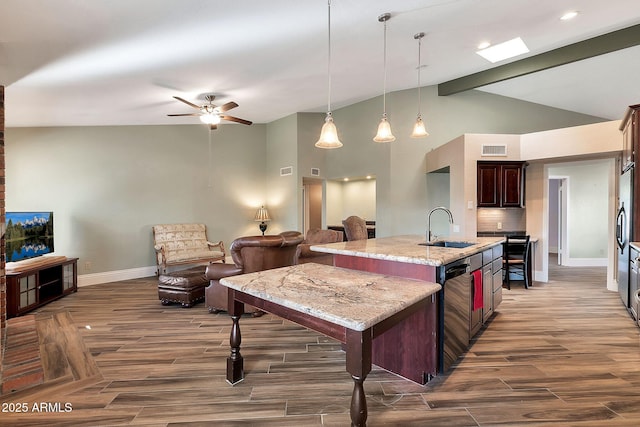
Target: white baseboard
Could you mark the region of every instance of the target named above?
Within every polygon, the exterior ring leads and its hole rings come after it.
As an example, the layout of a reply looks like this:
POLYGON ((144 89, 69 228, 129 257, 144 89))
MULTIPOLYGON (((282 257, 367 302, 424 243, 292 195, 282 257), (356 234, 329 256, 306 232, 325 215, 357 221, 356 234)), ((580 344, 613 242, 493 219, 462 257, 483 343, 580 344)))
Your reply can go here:
MULTIPOLYGON (((157 266, 153 266, 141 267, 130 269, 88 274, 82 275, 78 275, 78 287, 87 286, 97 284, 114 282, 139 278, 155 276, 157 275, 157 266)), ((195 266, 196 264, 189 264, 191 265, 172 266, 167 268, 167 272, 172 272, 177 271, 195 266)), ((229 256, 227 262, 233 264, 233 260, 229 256)), ((208 263, 202 263, 203 268, 208 263)))
POLYGON ((563 258, 563 265, 567 266, 582 267, 608 267, 608 258, 563 258))
POLYGON ((542 282, 548 282, 548 274, 543 274, 543 272, 539 270, 534 270, 532 273, 533 278, 532 276, 533 281, 542 282))
POLYGON ((124 270, 113 271, 81 275, 78 276, 78 287, 86 286, 104 283, 114 282, 152 276, 156 275, 157 266, 150 266, 148 267, 142 267, 124 270))

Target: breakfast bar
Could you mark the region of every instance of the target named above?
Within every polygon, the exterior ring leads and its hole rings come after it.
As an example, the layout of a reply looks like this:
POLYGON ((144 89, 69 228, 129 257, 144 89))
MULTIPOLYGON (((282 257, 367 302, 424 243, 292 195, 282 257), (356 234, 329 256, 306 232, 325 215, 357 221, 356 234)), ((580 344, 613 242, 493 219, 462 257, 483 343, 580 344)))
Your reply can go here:
POLYGON ((424 310, 441 288, 439 284, 312 263, 308 263, 220 279, 220 283, 229 288, 229 303, 232 326, 230 337, 230 355, 227 359, 227 381, 233 385, 244 379, 243 358, 240 352, 241 335, 239 322, 245 303, 324 334, 343 343, 346 351, 346 370, 352 376, 354 383, 350 409, 352 426, 366 426, 367 408, 363 383, 371 369, 373 340, 411 316, 424 310))

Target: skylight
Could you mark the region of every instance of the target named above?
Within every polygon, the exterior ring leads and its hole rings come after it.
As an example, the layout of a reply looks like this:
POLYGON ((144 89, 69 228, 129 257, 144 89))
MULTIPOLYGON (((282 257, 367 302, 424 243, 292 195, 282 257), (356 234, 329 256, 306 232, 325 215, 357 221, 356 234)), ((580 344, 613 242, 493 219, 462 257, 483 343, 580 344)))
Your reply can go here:
POLYGON ((578 15, 579 12, 577 11, 571 11, 567 12, 560 17, 561 20, 565 21, 570 20, 574 18, 578 15))
POLYGON ((493 63, 514 57, 529 52, 529 50, 520 37, 517 38, 479 50, 476 53, 493 63))

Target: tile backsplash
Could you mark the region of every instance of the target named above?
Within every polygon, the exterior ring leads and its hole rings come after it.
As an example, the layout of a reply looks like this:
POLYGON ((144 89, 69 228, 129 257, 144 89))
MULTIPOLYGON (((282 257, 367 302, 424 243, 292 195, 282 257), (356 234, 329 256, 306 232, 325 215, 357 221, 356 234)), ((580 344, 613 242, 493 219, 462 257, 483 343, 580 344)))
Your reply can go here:
POLYGON ((509 231, 526 231, 526 209, 522 208, 477 208, 477 231, 480 232, 509 231), (500 224, 502 228, 498 228, 500 224))

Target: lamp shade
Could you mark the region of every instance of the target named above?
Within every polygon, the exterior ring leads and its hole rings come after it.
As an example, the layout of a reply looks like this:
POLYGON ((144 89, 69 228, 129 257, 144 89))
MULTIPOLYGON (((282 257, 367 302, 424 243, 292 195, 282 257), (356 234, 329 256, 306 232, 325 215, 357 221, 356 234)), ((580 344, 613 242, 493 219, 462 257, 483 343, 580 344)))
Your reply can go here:
POLYGON ((390 124, 387 119, 385 114, 379 124, 376 136, 373 139, 373 141, 381 143, 388 142, 393 142, 396 138, 392 135, 390 124))
POLYGON ((327 113, 327 116, 321 130, 321 134, 318 141, 316 142, 315 146, 319 148, 331 149, 332 148, 338 148, 343 146, 342 142, 338 139, 337 129, 333 121, 333 119, 330 113, 327 113))
POLYGON ((262 222, 271 220, 268 213, 267 209, 263 206, 261 206, 256 212, 254 220, 262 222))

